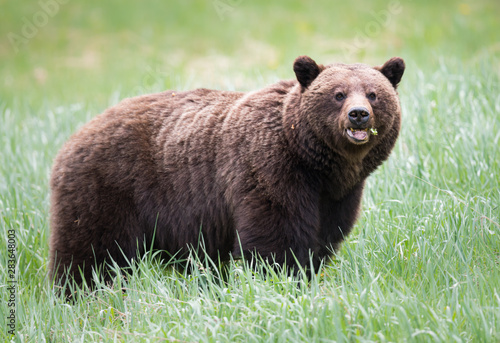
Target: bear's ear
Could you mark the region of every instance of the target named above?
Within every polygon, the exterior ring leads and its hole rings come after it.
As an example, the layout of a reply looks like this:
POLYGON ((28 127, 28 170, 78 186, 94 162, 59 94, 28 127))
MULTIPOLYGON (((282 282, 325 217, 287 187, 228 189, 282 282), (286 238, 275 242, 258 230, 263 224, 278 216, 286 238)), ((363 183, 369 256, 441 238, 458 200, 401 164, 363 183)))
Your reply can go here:
POLYGON ((306 89, 319 74, 324 68, 322 65, 317 65, 314 60, 307 56, 300 56, 296 58, 294 64, 293 69, 300 84, 306 89))
POLYGON ((405 68, 405 63, 403 59, 399 57, 393 57, 382 66, 376 67, 374 68, 378 70, 390 81, 394 88, 396 88, 400 81, 403 75, 405 68))

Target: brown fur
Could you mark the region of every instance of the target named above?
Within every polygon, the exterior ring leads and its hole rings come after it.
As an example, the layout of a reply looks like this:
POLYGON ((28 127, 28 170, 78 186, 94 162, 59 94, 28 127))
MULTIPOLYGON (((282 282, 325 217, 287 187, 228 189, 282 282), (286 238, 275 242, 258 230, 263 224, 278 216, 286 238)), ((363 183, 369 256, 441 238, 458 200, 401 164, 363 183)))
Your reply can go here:
POLYGON ((348 235, 357 217, 365 178, 386 159, 394 145, 400 128, 400 107, 396 89, 404 70, 404 61, 395 57, 381 67, 335 64, 319 67, 310 57, 301 56, 294 63, 297 80, 283 81, 251 93, 230 92, 201 89, 184 92, 166 92, 127 99, 93 119, 66 143, 56 158, 51 179, 51 205, 50 271, 59 282, 67 270, 80 283, 79 267, 87 281, 91 278, 92 267, 101 265, 111 257, 121 266, 126 266, 126 258, 133 258, 144 243, 173 254, 190 246, 198 246, 201 234, 208 257, 227 261, 231 253, 235 258, 241 256, 240 243, 244 254, 256 252, 261 256, 292 267, 295 263, 292 253, 300 265, 307 266, 311 255, 316 266, 348 235), (379 134, 369 136, 368 142, 360 144, 349 139, 346 130, 354 125, 348 120, 348 111, 355 106, 364 106, 370 110, 369 121, 357 128, 375 127, 379 134), (377 96, 375 100, 366 98, 371 92, 377 96), (344 99, 336 99, 338 93, 344 94, 344 99))

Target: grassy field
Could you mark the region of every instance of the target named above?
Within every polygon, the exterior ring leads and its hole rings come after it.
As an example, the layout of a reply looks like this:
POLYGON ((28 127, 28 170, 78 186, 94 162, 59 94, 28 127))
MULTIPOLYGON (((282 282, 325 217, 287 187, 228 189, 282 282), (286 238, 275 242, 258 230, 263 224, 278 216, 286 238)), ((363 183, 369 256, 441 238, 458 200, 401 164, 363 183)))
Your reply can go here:
POLYGON ((0 314, 0 340, 19 342, 109 342, 215 341, 398 342, 500 342, 500 26, 500 3, 496 1, 369 1, 334 2, 219 0, 165 2, 47 0, 35 1, 0 0, 0 314), (212 273, 198 272, 182 276, 148 254, 128 281, 119 276, 114 286, 89 295, 81 291, 73 304, 56 296, 46 277, 48 261, 48 179, 53 158, 65 140, 85 122, 124 97, 163 90, 202 87, 224 89, 253 90, 283 78, 293 78, 292 64, 296 55, 308 54, 321 63, 337 62, 380 64, 395 54, 404 58, 408 66, 399 89, 403 111, 402 133, 390 159, 369 178, 364 196, 362 215, 345 244, 309 283, 294 280, 278 273, 265 280, 237 262, 230 264, 226 283, 212 273))

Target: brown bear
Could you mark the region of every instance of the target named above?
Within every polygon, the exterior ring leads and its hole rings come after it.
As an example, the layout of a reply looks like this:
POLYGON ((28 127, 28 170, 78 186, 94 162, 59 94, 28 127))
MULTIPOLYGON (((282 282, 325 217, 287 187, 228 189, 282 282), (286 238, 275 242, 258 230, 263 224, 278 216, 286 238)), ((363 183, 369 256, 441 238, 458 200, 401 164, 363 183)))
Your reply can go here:
POLYGON ((405 68, 402 58, 392 58, 382 66, 372 67, 362 64, 343 64, 319 65, 306 55, 294 61, 296 80, 282 81, 257 91, 246 93, 202 89, 180 92, 169 91, 127 99, 93 119, 65 144, 55 160, 51 180, 51 206, 50 269, 52 277, 61 282, 69 274, 79 283, 91 279, 92 269, 113 260, 122 268, 145 246, 175 254, 203 244, 202 255, 221 261, 248 255, 269 259, 292 270, 312 265, 316 268, 349 233, 358 215, 365 179, 387 158, 395 143, 400 129, 401 114, 397 88, 405 68))

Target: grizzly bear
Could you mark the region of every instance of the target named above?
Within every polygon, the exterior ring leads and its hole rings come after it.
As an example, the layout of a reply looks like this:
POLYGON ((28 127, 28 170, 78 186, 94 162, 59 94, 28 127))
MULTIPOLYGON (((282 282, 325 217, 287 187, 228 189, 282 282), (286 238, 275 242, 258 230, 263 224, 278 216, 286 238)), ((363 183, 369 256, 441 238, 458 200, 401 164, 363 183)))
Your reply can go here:
POLYGON ((318 267, 324 258, 330 256, 352 229, 359 211, 365 179, 389 156, 400 131, 401 113, 397 88, 405 68, 404 60, 394 57, 378 68, 360 64, 341 64, 319 65, 308 56, 299 56, 293 64, 296 80, 280 81, 263 89, 247 93, 201 89, 180 92, 170 91, 126 99, 97 116, 70 138, 56 157, 51 178, 50 273, 58 283, 69 275, 77 282, 90 281, 93 270, 99 270, 112 260, 124 268, 146 245, 171 254, 182 253, 203 243, 202 255, 220 261, 249 256, 270 260, 292 272, 300 267, 318 267))

